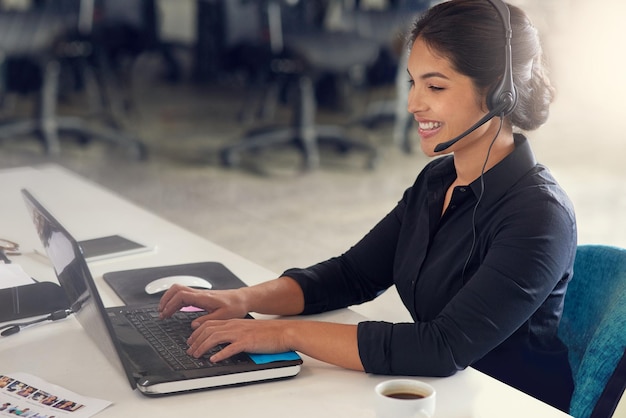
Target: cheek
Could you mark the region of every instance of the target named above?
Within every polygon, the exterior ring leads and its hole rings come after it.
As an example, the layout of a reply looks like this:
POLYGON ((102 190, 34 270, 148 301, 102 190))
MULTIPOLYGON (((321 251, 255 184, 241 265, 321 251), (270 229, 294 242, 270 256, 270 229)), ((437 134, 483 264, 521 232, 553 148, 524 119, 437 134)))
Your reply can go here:
POLYGON ((481 119, 485 115, 486 111, 483 111, 474 100, 462 100, 448 106, 445 110, 447 117, 446 121, 447 121, 448 128, 451 132, 464 131, 481 119))

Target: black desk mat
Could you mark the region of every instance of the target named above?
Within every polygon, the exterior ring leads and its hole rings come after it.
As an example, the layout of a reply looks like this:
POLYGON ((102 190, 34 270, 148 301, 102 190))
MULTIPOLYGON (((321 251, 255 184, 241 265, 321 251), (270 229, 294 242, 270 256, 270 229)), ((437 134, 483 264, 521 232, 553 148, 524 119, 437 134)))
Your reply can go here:
POLYGON ((212 284, 212 290, 233 289, 247 286, 243 282, 222 264, 217 262, 201 262, 195 263, 165 266, 128 270, 104 273, 104 279, 126 305, 138 305, 158 303, 162 294, 148 295, 145 291, 145 286, 153 280, 163 277, 175 275, 189 275, 204 278, 212 284))

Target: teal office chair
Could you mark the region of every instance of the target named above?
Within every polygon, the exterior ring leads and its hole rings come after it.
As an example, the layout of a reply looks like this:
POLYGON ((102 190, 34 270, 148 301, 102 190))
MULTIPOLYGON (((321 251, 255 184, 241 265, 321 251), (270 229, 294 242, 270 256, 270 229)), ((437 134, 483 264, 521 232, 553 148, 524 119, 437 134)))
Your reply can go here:
POLYGON ((575 383, 575 388, 570 407, 570 414, 578 418, 606 418, 611 417, 624 391, 626 384, 626 249, 601 245, 580 245, 577 250, 573 278, 569 285, 564 304, 564 311, 558 334, 569 349, 569 356, 575 383))

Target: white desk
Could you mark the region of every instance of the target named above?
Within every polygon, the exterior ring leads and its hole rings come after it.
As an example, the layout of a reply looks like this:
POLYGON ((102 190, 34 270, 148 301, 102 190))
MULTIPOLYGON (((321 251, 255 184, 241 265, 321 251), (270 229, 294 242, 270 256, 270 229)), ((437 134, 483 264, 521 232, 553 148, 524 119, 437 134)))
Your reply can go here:
MULTIPOLYGON (((379 382, 388 378, 345 370, 305 357, 302 371, 294 379, 157 398, 147 398, 132 390, 121 370, 117 370, 91 341, 74 318, 33 326, 15 335, 0 339, 0 373, 25 372, 35 375, 83 395, 109 400, 114 403, 98 415, 103 417, 142 416, 146 417, 224 415, 240 417, 373 417, 373 388, 379 382)), ((32 191, 68 229, 79 240, 112 233, 124 233, 158 247, 154 252, 91 263, 90 268, 101 290, 105 305, 122 304, 102 280, 103 272, 151 266, 204 261, 219 261, 249 284, 273 278, 274 274, 208 241, 178 227, 59 167, 50 165, 41 167, 0 170, 0 183, 2 187, 2 203, 0 207, 0 237, 19 242, 25 251, 24 255, 12 259, 38 280, 56 281, 51 267, 40 257, 29 250, 39 247, 39 242, 20 195, 20 188, 25 187, 32 191)), ((563 417, 567 415, 471 368, 448 378, 422 378, 434 385, 438 393, 436 416, 441 418, 466 417, 563 417)), ((347 309, 323 315, 318 317, 330 321, 356 323, 366 318, 347 309)))

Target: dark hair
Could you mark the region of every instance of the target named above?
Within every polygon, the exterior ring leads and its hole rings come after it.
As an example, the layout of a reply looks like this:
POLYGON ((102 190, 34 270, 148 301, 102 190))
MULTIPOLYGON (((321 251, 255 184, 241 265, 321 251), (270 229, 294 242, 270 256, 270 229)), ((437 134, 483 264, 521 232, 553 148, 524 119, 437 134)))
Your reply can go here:
MULTIPOLYGON (((439 4, 431 8, 416 21, 410 33, 409 42, 410 47, 418 37, 436 52, 449 59, 456 71, 471 78, 479 92, 486 95, 495 87, 503 74, 505 63, 504 46, 505 40, 504 27, 500 16, 492 4, 486 0, 451 0, 439 4)), ((542 57, 543 53, 538 32, 523 11, 517 7, 507 4, 511 13, 513 80, 517 90, 518 101, 514 111, 510 116, 512 125, 524 130, 533 130, 545 123, 549 114, 549 107, 554 97, 554 90, 550 83, 542 57)))

